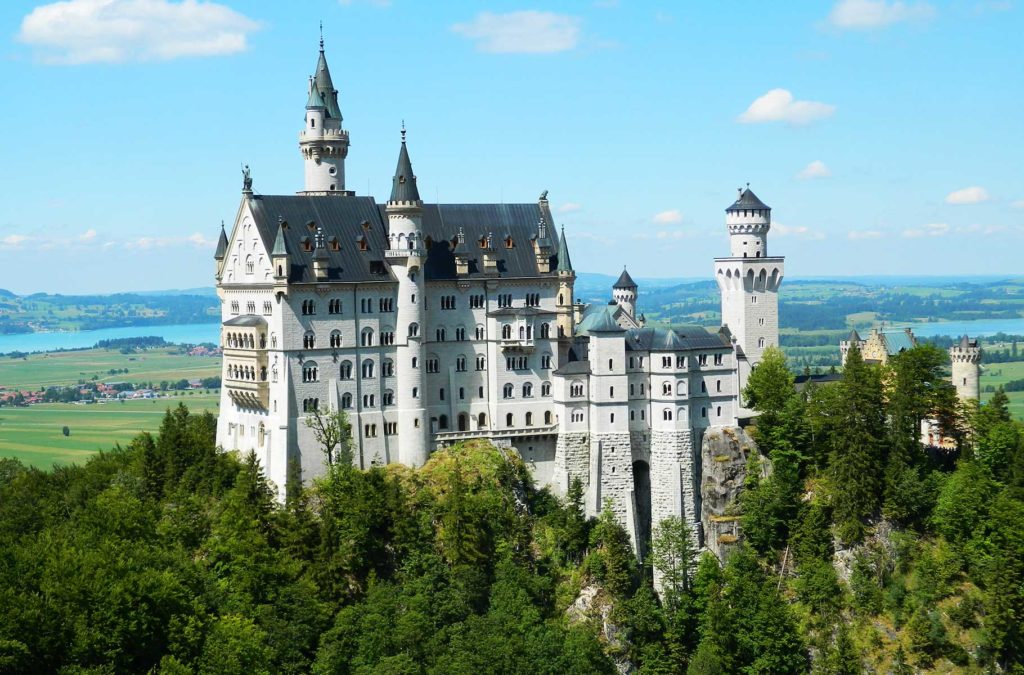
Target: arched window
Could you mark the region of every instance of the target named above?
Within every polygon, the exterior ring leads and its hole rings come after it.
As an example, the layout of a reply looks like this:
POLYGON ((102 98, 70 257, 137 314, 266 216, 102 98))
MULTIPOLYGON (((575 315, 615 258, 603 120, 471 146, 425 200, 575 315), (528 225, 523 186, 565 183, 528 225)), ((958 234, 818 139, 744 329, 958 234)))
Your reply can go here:
POLYGON ((352 400, 353 398, 351 393, 344 393, 341 398, 341 405, 342 409, 352 409, 352 400))
POLYGON ((340 368, 340 379, 344 380, 348 380, 352 378, 352 362, 347 360, 346 360, 341 363, 340 368))
POLYGON ((373 329, 369 328, 364 328, 361 334, 361 346, 366 347, 373 345, 373 329))
POLYGON ((305 331, 303 338, 303 349, 314 349, 316 340, 313 331, 305 331))
POLYGON ((542 323, 540 330, 540 336, 543 340, 550 337, 550 325, 547 323, 542 323))
POLYGON ((502 339, 507 340, 511 339, 512 335, 512 327, 508 324, 504 324, 502 327, 502 339))
POLYGON ((245 262, 246 270, 246 274, 254 274, 254 261, 251 255, 247 257, 245 262))
POLYGON ((503 388, 503 396, 505 399, 509 399, 513 397, 514 393, 514 386, 510 383, 506 383, 503 388))
POLYGON ((573 397, 582 397, 584 394, 584 385, 580 382, 573 382, 570 387, 570 395, 573 397))
POLYGON ((459 355, 456 360, 456 372, 465 372, 467 369, 467 360, 465 355, 459 355))
POLYGON ((303 363, 302 370, 302 382, 318 382, 318 367, 316 362, 312 361, 307 361, 303 363))
POLYGON ((340 348, 342 344, 342 336, 340 330, 333 330, 330 335, 330 348, 340 348))
POLYGON ((374 378, 374 363, 371 359, 367 359, 362 362, 361 369, 361 374, 363 378, 374 378))
POLYGON ((673 413, 671 409, 667 408, 663 410, 663 420, 667 421, 671 421, 673 418, 673 413))
POLYGON ((394 405, 394 394, 392 390, 386 390, 383 395, 382 405, 386 406, 390 406, 394 405))
POLYGON ((545 411, 544 414, 544 424, 546 425, 550 425, 553 423, 552 420, 552 412, 550 411, 545 411))
POLYGON ((477 423, 478 429, 482 429, 486 428, 486 413, 482 412, 478 414, 477 423))
POLYGON ((766 345, 766 341, 764 337, 760 337, 758 340, 758 347, 763 349, 766 345))
POLYGON ((408 334, 409 337, 417 337, 418 335, 419 327, 418 323, 409 323, 408 334))
POLYGON ((572 422, 579 423, 584 421, 584 413, 581 409, 577 408, 572 411, 571 418, 572 422))
POLYGON ((663 385, 662 389, 663 391, 663 395, 671 395, 672 391, 672 386, 670 382, 664 382, 663 385))
POLYGON ((681 380, 676 382, 676 396, 684 396, 686 393, 686 389, 685 382, 681 380))
POLYGON ((533 413, 531 412, 527 412, 525 416, 525 425, 528 426, 533 426, 533 413))
POLYGON ((522 389, 524 399, 526 398, 532 397, 533 393, 533 385, 530 383, 524 383, 522 389))
POLYGON ((551 386, 550 382, 543 382, 541 386, 541 397, 551 397, 551 386))
POLYGON ((449 426, 448 423, 448 419, 447 415, 440 415, 438 421, 438 425, 439 429, 447 430, 449 426))
POLYGON ((506 426, 508 427, 512 427, 514 418, 512 413, 507 413, 506 418, 506 426))
POLYGON ((386 359, 382 362, 381 375, 383 377, 390 377, 394 376, 394 362, 390 359, 386 359))

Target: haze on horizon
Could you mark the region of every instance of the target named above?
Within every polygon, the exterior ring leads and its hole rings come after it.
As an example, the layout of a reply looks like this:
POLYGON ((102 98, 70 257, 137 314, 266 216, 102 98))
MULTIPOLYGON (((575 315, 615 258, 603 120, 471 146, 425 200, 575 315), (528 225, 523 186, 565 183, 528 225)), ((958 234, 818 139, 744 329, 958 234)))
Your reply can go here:
POLYGON ((690 6, 598 0, 567 11, 544 11, 509 3, 454 2, 431 6, 406 0, 325 0, 295 9, 275 3, 71 0, 57 3, 9 2, 0 7, 8 37, 0 64, 0 93, 4 98, 0 167, 6 198, 0 208, 0 286, 18 292, 84 293, 212 286, 213 250, 221 220, 232 223, 240 198, 240 164, 250 164, 257 192, 289 195, 301 187, 303 164, 296 145, 322 18, 326 51, 351 139, 347 188, 386 198, 403 118, 424 199, 445 202, 530 202, 546 188, 580 270, 613 275, 627 264, 637 277, 711 278, 710 258, 728 253, 723 211, 746 181, 773 209, 772 252, 787 256, 789 279, 865 275, 1015 275, 1024 227, 1024 198, 1019 167, 1024 134, 1016 41, 1024 25, 1018 2, 849 0, 690 6))

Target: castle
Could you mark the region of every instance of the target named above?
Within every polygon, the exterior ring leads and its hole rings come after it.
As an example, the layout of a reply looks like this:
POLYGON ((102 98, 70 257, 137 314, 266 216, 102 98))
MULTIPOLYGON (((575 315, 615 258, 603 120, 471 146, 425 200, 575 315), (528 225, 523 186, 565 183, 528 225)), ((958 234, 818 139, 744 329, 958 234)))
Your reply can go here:
MULTIPOLYGON (((856 330, 852 330, 847 339, 840 342, 841 361, 844 366, 850 349, 856 344, 866 363, 884 364, 892 357, 917 345, 917 341, 910 327, 898 329, 873 329, 868 338, 862 339, 856 330)), ((959 401, 980 400, 980 368, 982 352, 979 342, 963 335, 958 343, 948 349, 951 365, 951 380, 959 401)), ((923 419, 921 425, 920 442, 926 446, 947 449, 956 448, 955 441, 943 435, 939 422, 934 419, 923 419)))
POLYGON ((587 513, 594 516, 608 503, 639 546, 654 523, 674 514, 700 529, 699 446, 707 428, 736 426, 743 415, 739 393, 765 348, 778 344, 778 290, 783 278, 784 258, 767 255, 772 210, 747 187, 725 211, 731 255, 714 260, 724 326, 715 332, 696 326, 652 326, 637 313, 638 287, 625 270, 614 286, 609 304, 588 306, 574 300, 575 274, 565 233, 556 231, 545 191, 536 202, 513 204, 427 204, 421 199, 403 127, 390 198, 384 204, 346 189, 344 166, 350 143, 321 42, 318 63, 310 82, 299 146, 305 165, 304 189, 294 196, 257 195, 246 169, 241 202, 230 234, 222 228, 216 252, 216 281, 222 309, 223 384, 216 440, 223 449, 255 453, 270 480, 283 492, 291 464, 298 464, 306 481, 324 472, 324 456, 305 420, 314 411, 344 410, 350 420, 357 466, 398 462, 415 467, 425 463, 433 449, 464 439, 482 437, 519 452, 539 483, 564 494, 575 478, 585 487, 587 513))

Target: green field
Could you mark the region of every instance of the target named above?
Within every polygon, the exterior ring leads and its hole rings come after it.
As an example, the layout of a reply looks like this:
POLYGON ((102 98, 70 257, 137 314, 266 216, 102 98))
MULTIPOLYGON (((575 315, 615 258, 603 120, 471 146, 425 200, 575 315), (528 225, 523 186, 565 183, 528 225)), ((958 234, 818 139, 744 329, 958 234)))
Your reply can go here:
POLYGON ((221 360, 213 357, 194 357, 175 353, 178 348, 158 348, 127 355, 115 350, 95 349, 75 351, 34 354, 21 358, 0 358, 0 388, 38 390, 47 386, 76 384, 80 380, 91 381, 94 375, 101 382, 155 382, 220 376, 221 360), (110 369, 128 369, 128 373, 110 374, 110 369))
POLYGON ((217 414, 219 394, 180 392, 178 396, 158 399, 118 401, 93 405, 70 404, 42 404, 26 407, 0 407, 0 456, 15 457, 30 465, 47 468, 56 463, 78 462, 99 450, 109 450, 116 443, 125 444, 142 431, 156 432, 166 410, 182 401, 194 412, 208 410, 217 414), (62 428, 66 425, 71 430, 68 437, 62 436, 62 428))

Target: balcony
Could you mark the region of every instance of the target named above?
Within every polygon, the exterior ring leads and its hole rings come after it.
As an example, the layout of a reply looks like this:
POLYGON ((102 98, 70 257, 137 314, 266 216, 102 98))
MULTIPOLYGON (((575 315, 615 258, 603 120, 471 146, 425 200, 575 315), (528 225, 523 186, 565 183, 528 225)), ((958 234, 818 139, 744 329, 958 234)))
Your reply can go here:
POLYGON ((236 405, 242 408, 267 410, 269 406, 269 383, 265 381, 231 380, 226 380, 224 384, 229 396, 236 405))
POLYGON ((558 434, 558 424, 544 426, 532 427, 517 427, 501 429, 482 429, 462 431, 444 431, 433 434, 434 442, 440 445, 447 445, 457 442, 478 438, 497 439, 517 437, 540 437, 558 434))
POLYGON ((501 339, 500 343, 501 349, 507 352, 532 353, 536 347, 532 337, 531 337, 522 339, 516 338, 501 339))

